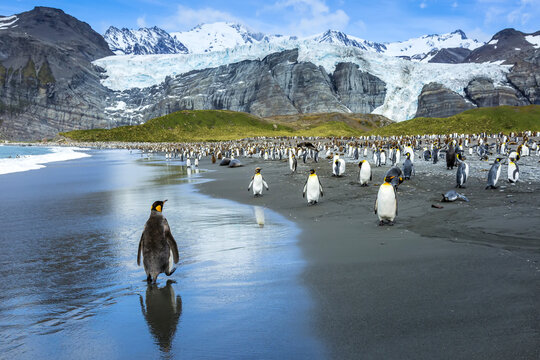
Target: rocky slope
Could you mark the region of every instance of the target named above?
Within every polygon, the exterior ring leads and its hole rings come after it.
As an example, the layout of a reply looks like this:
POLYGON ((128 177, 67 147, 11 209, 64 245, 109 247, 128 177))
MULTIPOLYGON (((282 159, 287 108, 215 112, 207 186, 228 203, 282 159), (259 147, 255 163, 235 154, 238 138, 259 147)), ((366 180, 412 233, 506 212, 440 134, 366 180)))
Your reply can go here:
POLYGON ((107 44, 99 34, 93 31, 89 25, 74 18, 57 9, 37 7, 31 11, 0 19, 0 138, 29 140, 55 136, 59 131, 117 125, 106 118, 102 110, 111 91, 100 84, 100 80, 103 72, 90 61, 112 54, 107 44))
POLYGON ((522 60, 532 51, 540 47, 540 31, 531 34, 527 34, 510 28, 501 31, 494 35, 488 43, 472 51, 471 54, 462 62, 474 62, 478 63, 491 62, 498 62, 505 64, 512 65, 518 61, 522 60))
POLYGON ((141 89, 133 89, 117 93, 115 106, 107 109, 108 116, 122 122, 130 121, 138 123, 182 109, 224 109, 251 113, 263 117, 304 113, 349 112, 369 113, 382 104, 385 97, 385 83, 377 77, 359 70, 357 65, 348 63, 338 64, 334 73, 328 74, 325 69, 308 62, 298 62, 298 50, 295 49, 269 55, 261 60, 248 60, 214 68, 189 72, 175 77, 167 77, 163 84, 141 89))

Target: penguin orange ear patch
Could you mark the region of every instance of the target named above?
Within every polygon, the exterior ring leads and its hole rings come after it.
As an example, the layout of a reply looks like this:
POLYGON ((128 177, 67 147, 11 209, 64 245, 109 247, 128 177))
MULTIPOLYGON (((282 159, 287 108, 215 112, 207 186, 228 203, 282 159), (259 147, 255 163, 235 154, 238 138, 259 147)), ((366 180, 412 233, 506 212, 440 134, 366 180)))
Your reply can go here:
POLYGON ((163 206, 159 205, 155 207, 156 211, 161 212, 162 211, 162 207, 163 206))

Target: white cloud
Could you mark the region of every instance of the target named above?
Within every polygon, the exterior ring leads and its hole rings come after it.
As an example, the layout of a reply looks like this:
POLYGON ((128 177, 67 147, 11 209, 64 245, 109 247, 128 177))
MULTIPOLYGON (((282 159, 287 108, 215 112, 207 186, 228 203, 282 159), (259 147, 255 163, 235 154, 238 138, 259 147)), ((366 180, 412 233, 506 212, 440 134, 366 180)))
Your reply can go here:
POLYGON ((173 16, 166 18, 162 25, 163 28, 170 31, 184 31, 197 25, 204 23, 211 23, 223 21, 228 22, 243 23, 242 21, 231 14, 227 12, 208 7, 201 8, 197 9, 188 7, 182 5, 178 5, 176 13, 173 16))
POLYGON ((457 8, 459 5, 457 1, 456 1, 452 3, 452 8, 457 8))
POLYGON ((427 4, 425 2, 421 2, 423 3, 419 3, 421 4, 419 5, 421 9, 423 9, 427 7, 427 4))
POLYGON ((257 12, 257 15, 267 12, 275 13, 277 16, 281 16, 288 25, 286 26, 289 33, 303 36, 310 35, 330 29, 343 30, 347 27, 350 19, 346 12, 340 9, 331 11, 325 0, 286 0, 276 2, 270 6, 266 6, 257 12))

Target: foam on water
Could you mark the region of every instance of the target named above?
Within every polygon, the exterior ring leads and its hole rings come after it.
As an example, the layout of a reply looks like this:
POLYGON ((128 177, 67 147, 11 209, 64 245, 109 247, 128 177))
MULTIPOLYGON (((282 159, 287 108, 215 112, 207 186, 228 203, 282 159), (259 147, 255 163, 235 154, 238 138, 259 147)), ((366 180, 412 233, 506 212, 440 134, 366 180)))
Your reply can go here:
POLYGON ((24 152, 25 147, 9 147, 13 149, 13 156, 19 154, 23 154, 22 156, 9 158, 0 158, 0 175, 5 174, 39 169, 44 167, 46 163, 70 160, 87 157, 91 155, 81 152, 82 148, 70 147, 54 147, 44 148, 49 152, 36 155, 24 155, 25 151, 24 152))

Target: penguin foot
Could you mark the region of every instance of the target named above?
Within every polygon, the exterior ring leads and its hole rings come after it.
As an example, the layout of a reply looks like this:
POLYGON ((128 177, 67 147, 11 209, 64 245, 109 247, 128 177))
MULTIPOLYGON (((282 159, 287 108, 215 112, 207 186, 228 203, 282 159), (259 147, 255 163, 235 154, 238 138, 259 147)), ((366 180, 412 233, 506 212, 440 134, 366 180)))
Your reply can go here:
POLYGON ((384 226, 384 221, 382 220, 380 220, 378 224, 378 226, 384 226))
POLYGON ((152 282, 152 280, 151 275, 148 275, 146 281, 148 283, 152 282))
POLYGON ((388 224, 388 226, 393 226, 394 225, 394 221, 389 221, 388 224))

